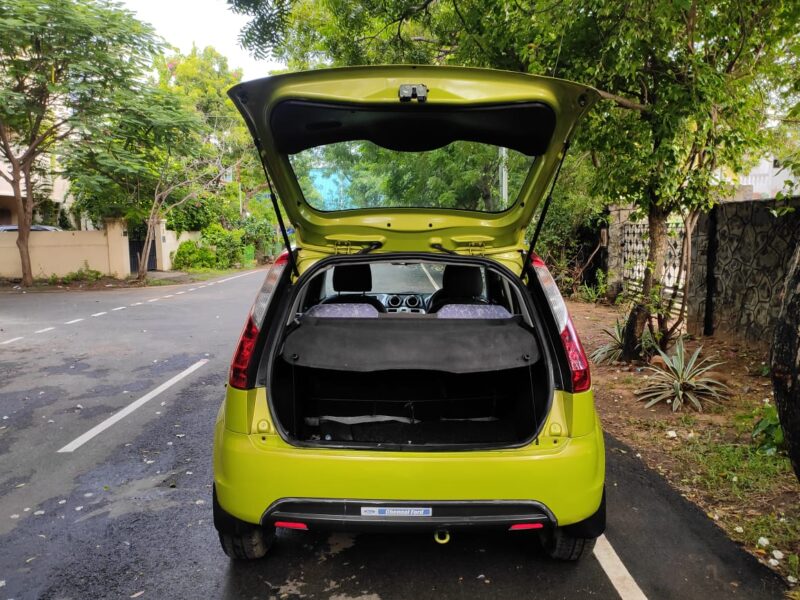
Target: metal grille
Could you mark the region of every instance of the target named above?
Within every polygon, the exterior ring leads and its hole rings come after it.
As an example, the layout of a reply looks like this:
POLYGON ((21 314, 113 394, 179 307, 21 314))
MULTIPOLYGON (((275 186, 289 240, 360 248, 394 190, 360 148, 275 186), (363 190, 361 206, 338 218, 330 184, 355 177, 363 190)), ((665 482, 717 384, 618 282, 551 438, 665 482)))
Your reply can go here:
MULTIPOLYGON (((623 252, 623 278, 626 288, 633 292, 640 290, 643 278, 647 259, 649 242, 648 237, 648 225, 644 223, 628 223, 623 224, 622 238, 623 252)), ((682 224, 669 224, 668 229, 668 244, 667 253, 664 264, 664 278, 662 282, 664 294, 671 295, 676 287, 682 288, 684 279, 682 274, 679 280, 681 246, 684 234, 684 228, 682 224)))

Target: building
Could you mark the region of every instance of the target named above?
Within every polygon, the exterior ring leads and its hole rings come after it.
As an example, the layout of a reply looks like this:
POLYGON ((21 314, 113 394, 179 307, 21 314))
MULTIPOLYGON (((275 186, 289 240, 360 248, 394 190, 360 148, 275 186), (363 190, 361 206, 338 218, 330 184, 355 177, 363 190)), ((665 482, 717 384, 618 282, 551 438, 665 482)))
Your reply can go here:
MULTIPOLYGON (((19 221, 16 202, 14 198, 13 190, 9 182, 0 177, 0 225, 17 225, 19 221)), ((67 180, 61 177, 56 176, 53 181, 48 195, 50 200, 66 209, 71 205, 72 199, 68 192, 69 186, 67 180)), ((0 160, 0 169, 7 174, 10 170, 7 164, 0 160)))

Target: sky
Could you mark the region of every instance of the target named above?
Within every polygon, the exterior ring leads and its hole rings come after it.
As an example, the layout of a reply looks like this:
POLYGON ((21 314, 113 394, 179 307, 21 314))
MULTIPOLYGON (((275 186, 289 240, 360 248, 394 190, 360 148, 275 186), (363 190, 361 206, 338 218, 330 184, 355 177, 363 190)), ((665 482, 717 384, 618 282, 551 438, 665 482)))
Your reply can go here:
POLYGON ((190 51, 193 43, 201 48, 210 45, 227 57, 231 68, 241 68, 243 72, 243 79, 247 80, 267 76, 272 69, 281 68, 279 64, 255 59, 245 50, 239 46, 238 37, 241 27, 249 20, 247 16, 237 15, 230 11, 225 0, 123 0, 122 4, 137 15, 137 19, 150 23, 169 44, 176 47, 183 53, 190 51))

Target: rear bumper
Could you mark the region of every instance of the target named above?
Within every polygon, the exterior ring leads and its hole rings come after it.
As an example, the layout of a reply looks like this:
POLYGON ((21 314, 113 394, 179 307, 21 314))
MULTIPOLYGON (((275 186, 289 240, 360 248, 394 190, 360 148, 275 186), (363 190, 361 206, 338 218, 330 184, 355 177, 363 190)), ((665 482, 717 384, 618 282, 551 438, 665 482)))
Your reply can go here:
POLYGON ((515 525, 524 525, 537 530, 555 526, 555 519, 547 508, 536 502, 501 501, 487 502, 474 501, 458 502, 414 501, 390 502, 371 500, 311 499, 283 499, 274 503, 265 513, 261 521, 262 526, 274 526, 281 523, 301 523, 312 529, 331 529, 344 531, 429 530, 493 529, 506 530, 515 525))
POLYGON ((534 521, 561 526, 579 524, 598 512, 602 500, 605 471, 603 436, 598 422, 587 435, 573 438, 540 436, 539 443, 516 449, 454 452, 405 452, 340 450, 289 446, 277 435, 250 435, 229 430, 221 419, 216 425, 214 449, 214 479, 216 494, 221 509, 233 518, 249 524, 270 524, 280 520, 298 520, 315 526, 339 529, 408 528, 508 527, 513 523, 534 521), (372 518, 361 514, 361 507, 369 505, 434 507, 433 518, 372 518))

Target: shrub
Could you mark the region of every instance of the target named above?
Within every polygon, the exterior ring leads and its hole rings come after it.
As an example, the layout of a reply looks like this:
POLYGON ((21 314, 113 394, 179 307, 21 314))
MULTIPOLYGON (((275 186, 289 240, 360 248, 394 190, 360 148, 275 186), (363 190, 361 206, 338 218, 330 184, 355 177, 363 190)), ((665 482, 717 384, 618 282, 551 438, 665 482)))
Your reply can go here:
POLYGON ((197 242, 189 240, 181 243, 173 256, 173 268, 180 270, 204 268, 213 268, 216 264, 217 259, 215 253, 210 249, 204 246, 200 246, 197 242))
POLYGON ((259 219, 253 216, 249 216, 244 220, 243 225, 244 232, 243 243, 254 246, 254 257, 262 260, 267 256, 273 254, 275 244, 279 241, 279 237, 276 235, 275 226, 269 221, 265 219, 259 219))
POLYGON ((705 375, 712 369, 722 363, 709 363, 708 359, 698 360, 703 347, 698 347, 687 361, 683 338, 679 338, 675 346, 675 356, 669 356, 659 349, 658 352, 666 366, 647 366, 652 375, 646 387, 635 392, 646 403, 646 409, 664 400, 675 412, 687 404, 699 412, 703 411, 703 403, 716 403, 728 395, 727 385, 705 375))
POLYGON ((786 450, 786 443, 784 433, 780 423, 776 406, 772 404, 766 404, 753 412, 753 416, 758 418, 752 432, 752 438, 756 443, 758 450, 768 455, 774 455, 781 451, 786 450))
POLYGON ((244 247, 242 240, 244 235, 243 230, 237 229, 228 231, 216 222, 202 231, 202 244, 213 249, 216 258, 216 262, 215 266, 219 268, 229 268, 234 265, 242 262, 244 247))
POLYGON ((624 324, 617 320, 613 328, 606 328, 602 331, 612 339, 608 343, 598 348, 590 354, 590 358, 596 365, 609 364, 619 361, 623 350, 624 324))
POLYGON ((589 285, 585 283, 581 284, 578 290, 578 292, 580 299, 586 302, 595 303, 605 300, 608 293, 608 289, 607 274, 599 268, 595 273, 596 285, 589 285))
POLYGON ((52 274, 48 281, 52 284, 59 281, 64 284, 68 284, 76 282, 95 282, 99 280, 104 276, 102 272, 89 268, 87 261, 84 261, 84 266, 74 272, 69 273, 60 278, 52 274))

